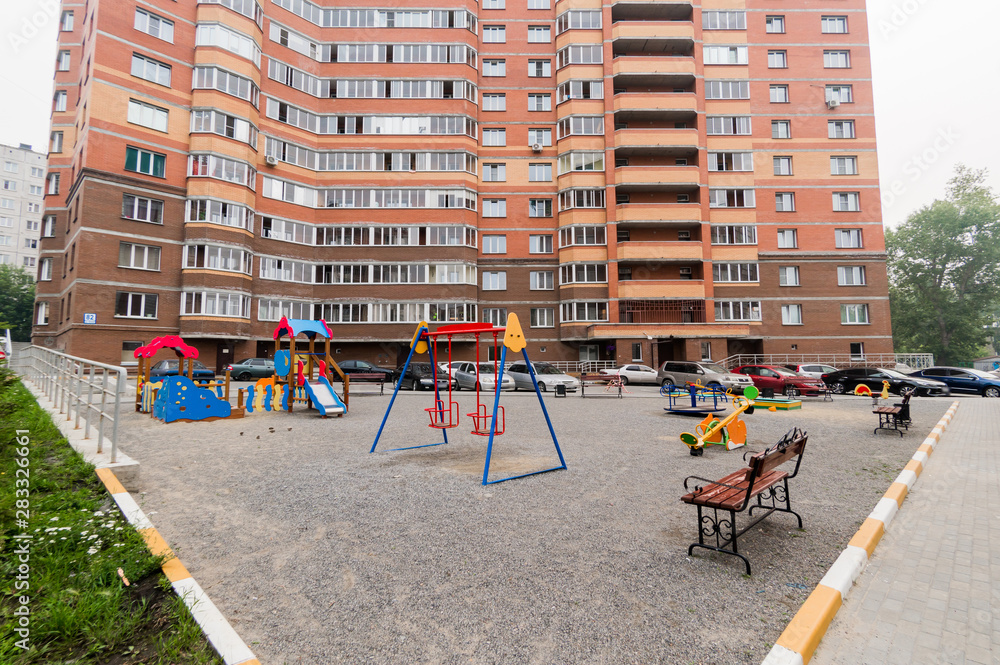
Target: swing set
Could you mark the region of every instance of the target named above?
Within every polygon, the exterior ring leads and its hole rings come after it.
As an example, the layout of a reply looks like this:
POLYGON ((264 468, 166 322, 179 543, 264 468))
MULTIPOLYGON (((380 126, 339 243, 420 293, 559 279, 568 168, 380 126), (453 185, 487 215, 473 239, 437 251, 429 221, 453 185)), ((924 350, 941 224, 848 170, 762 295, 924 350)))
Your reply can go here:
MULTIPOLYGON (((438 384, 438 344, 442 337, 447 345, 447 367, 451 367, 454 336, 474 335, 476 350, 476 411, 464 414, 472 420, 472 435, 489 437, 484 467, 482 484, 486 485, 567 468, 563 455, 540 392, 534 370, 528 357, 524 336, 516 315, 510 313, 505 327, 496 327, 491 324, 472 323, 443 325, 432 332, 426 322, 420 322, 411 342, 410 350, 400 376, 405 376, 414 355, 429 353, 434 388, 433 405, 425 410, 429 417, 429 428, 442 431, 443 441, 391 449, 391 451, 407 450, 448 444, 448 430, 456 428, 460 425, 460 406, 454 398, 452 377, 445 371, 448 381, 447 394, 438 384), (504 435, 506 428, 505 409, 500 405, 501 385, 508 349, 522 353, 559 459, 559 466, 491 480, 489 474, 495 436, 504 435), (495 391, 492 410, 482 398, 480 351, 481 338, 484 334, 493 338, 493 372, 495 391)), ((375 452, 402 382, 400 379, 396 385, 370 452, 375 452)))

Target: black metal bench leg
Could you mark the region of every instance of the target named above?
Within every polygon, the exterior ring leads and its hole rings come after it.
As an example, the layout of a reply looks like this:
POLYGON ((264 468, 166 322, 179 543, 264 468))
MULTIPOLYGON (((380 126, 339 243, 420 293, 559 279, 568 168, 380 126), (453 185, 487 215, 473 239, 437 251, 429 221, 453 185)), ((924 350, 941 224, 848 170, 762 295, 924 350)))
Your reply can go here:
POLYGON ((703 515, 702 506, 698 504, 699 542, 690 544, 688 551, 689 556, 693 554, 694 548, 699 547, 737 557, 744 561, 747 576, 751 574, 751 567, 748 558, 737 551, 737 539, 739 534, 736 528, 736 522, 735 511, 729 509, 729 520, 719 519, 718 509, 713 508, 713 516, 703 515), (716 546, 705 543, 706 537, 715 537, 716 546), (731 549, 727 549, 725 545, 731 545, 731 549))
POLYGON ((787 482, 787 478, 785 478, 782 485, 777 485, 772 487, 757 495, 757 503, 748 509, 748 515, 752 516, 754 508, 760 508, 771 511, 785 512, 793 515, 797 518, 798 524, 798 528, 802 529, 803 523, 801 516, 790 508, 790 497, 787 482), (770 504, 763 503, 770 500, 770 504))

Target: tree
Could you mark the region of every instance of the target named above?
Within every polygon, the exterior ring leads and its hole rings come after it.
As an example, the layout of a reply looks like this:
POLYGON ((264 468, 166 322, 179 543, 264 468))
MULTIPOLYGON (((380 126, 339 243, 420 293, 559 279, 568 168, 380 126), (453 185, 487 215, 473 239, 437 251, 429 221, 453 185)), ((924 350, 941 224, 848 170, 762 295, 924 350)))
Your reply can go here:
POLYGON ((0 266, 0 335, 9 327, 13 341, 30 341, 35 292, 35 285, 32 275, 20 267, 5 264, 0 266))
POLYGON ((972 170, 960 165, 949 183, 946 200, 937 200, 912 214, 897 229, 886 232, 891 308, 896 352, 934 353, 937 364, 951 364, 972 359, 988 347, 992 334, 987 328, 1000 301, 1000 205, 986 183, 987 170, 972 170))

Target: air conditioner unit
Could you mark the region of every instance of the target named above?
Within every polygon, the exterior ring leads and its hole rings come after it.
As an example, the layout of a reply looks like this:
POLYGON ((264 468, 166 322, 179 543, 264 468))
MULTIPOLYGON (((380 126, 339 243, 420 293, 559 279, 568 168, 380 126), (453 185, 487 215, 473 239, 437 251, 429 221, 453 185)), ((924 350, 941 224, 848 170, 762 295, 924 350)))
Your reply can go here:
POLYGON ((531 144, 531 146, 532 151, 537 153, 542 151, 543 147, 541 143, 535 143, 531 144))
POLYGON ((840 99, 832 98, 827 100, 826 104, 829 109, 834 109, 840 106, 840 99))
POLYGON ((278 158, 272 155, 268 155, 265 157, 265 161, 268 166, 276 166, 278 163, 278 158))

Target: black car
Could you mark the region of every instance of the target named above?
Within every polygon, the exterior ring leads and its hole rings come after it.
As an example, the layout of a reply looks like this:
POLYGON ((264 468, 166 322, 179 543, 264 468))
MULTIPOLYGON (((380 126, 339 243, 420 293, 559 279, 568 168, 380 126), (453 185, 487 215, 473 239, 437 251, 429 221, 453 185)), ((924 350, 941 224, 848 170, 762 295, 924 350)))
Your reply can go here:
MULTIPOLYGON (((179 372, 179 360, 175 359, 171 360, 162 360, 153 365, 150 371, 150 379, 153 380, 168 376, 176 376, 179 372)), ((200 360, 190 360, 193 364, 192 378, 195 380, 212 380, 216 377, 214 371, 210 370, 200 360)))
POLYGON ((336 362, 345 374, 378 374, 383 375, 385 381, 391 383, 396 373, 394 370, 376 366, 366 361, 360 360, 346 360, 336 362))
POLYGON ((909 376, 940 381, 948 385, 952 393, 978 394, 984 397, 1000 397, 1000 377, 990 373, 967 368, 947 367, 937 366, 910 373, 909 376))
POLYGON ((899 395, 902 389, 914 389, 917 396, 948 396, 950 391, 947 385, 939 381, 916 377, 908 376, 897 371, 884 368, 854 367, 823 375, 822 380, 837 394, 852 393, 859 384, 864 384, 874 393, 879 393, 883 388, 883 381, 889 381, 889 392, 899 395))
MULTIPOLYGON (((431 364, 423 362, 415 363, 411 362, 403 375, 403 365, 396 369, 395 376, 401 389, 418 390, 434 390, 434 371, 431 364)), ((457 388, 457 381, 449 375, 446 371, 438 369, 436 373, 438 390, 448 390, 450 380, 453 388, 457 388)))

